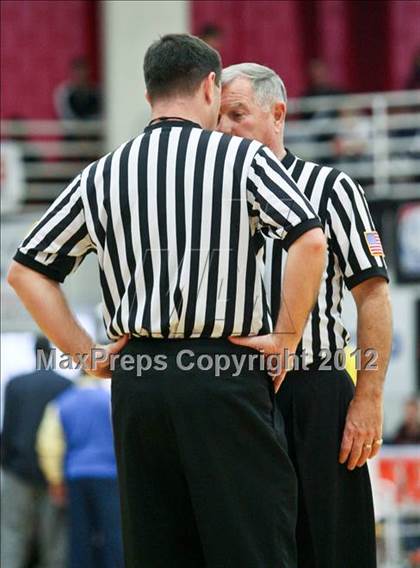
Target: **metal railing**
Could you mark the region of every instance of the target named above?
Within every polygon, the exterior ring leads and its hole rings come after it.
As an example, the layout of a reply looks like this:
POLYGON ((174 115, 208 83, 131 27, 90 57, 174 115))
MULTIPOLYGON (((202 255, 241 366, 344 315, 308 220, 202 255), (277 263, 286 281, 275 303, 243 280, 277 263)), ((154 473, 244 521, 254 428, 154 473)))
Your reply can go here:
POLYGON ((371 198, 405 198, 420 197, 420 91, 402 91, 398 92, 346 95, 294 99, 289 101, 286 131, 286 143, 294 153, 305 159, 329 164, 343 170, 363 184, 371 198))
POLYGON ((69 121, 47 120, 3 120, 1 124, 1 139, 9 144, 13 144, 19 149, 23 168, 25 189, 24 193, 26 202, 50 201, 54 199, 70 180, 86 166, 104 153, 103 132, 103 123, 99 121, 69 121))
MULTIPOLYGON (((287 146, 296 154, 305 159, 338 167, 362 183, 369 198, 390 198, 394 199, 420 197, 420 91, 346 95, 293 99, 289 101, 285 137, 287 146)), ((26 202, 48 201, 54 198, 81 169, 104 153, 106 149, 103 142, 103 121, 6 120, 1 122, 1 140, 13 141, 19 148, 23 162, 26 202)))

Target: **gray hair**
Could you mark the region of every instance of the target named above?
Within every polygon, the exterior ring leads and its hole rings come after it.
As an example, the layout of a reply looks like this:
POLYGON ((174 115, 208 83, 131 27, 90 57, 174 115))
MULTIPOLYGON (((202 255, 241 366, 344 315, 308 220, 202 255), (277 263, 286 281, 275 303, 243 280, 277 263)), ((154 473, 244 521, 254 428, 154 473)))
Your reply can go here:
POLYGON ((261 105, 266 106, 270 106, 276 102, 281 101, 287 103, 287 95, 285 86, 282 80, 274 71, 267 67, 254 63, 240 63, 225 68, 222 72, 222 85, 228 84, 237 78, 242 77, 250 80, 254 91, 257 102, 261 105))

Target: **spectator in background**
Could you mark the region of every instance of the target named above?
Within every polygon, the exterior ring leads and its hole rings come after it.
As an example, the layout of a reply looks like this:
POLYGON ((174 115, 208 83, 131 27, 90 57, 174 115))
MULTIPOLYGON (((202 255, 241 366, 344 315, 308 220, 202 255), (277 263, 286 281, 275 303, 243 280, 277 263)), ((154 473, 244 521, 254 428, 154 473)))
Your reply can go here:
POLYGON ((50 486, 51 493, 60 502, 64 501, 67 490, 70 526, 70 568, 92 568, 96 566, 103 568, 118 568, 123 566, 118 489, 110 411, 110 392, 97 380, 84 376, 78 382, 76 388, 66 391, 48 405, 38 431, 37 448, 41 467, 50 486))
MULTIPOLYGON (((396 433, 391 443, 403 445, 404 444, 416 445, 420 443, 420 401, 414 397, 405 402, 404 416, 403 420, 396 433)), ((403 534, 403 548, 409 556, 409 565, 413 568, 418 568, 420 565, 420 535, 418 531, 419 521, 418 515, 403 516, 401 523, 402 525, 401 529, 403 534)))
POLYGON ((214 49, 221 52, 222 47, 223 33, 222 29, 216 25, 211 23, 207 23, 209 24, 204 25, 199 35, 200 38, 214 49))
POLYGON ((304 95, 306 97, 323 96, 327 96, 343 94, 343 91, 331 82, 327 65, 322 60, 314 59, 310 61, 308 68, 308 87, 304 95))
POLYGON ((420 89, 420 47, 416 53, 414 57, 410 75, 406 85, 406 89, 420 89))
POLYGON ((356 109, 346 107, 339 110, 338 114, 339 122, 337 134, 333 140, 333 151, 338 163, 346 163, 359 161, 365 157, 371 142, 371 128, 369 119, 356 109))
POLYGON ((403 422, 398 429, 393 440, 393 444, 420 444, 420 419, 419 402, 415 397, 406 402, 403 422))
MULTIPOLYGON (((6 387, 1 450, 3 474, 1 491, 2 495, 1 528, 2 539, 1 554, 1 566, 5 568, 22 568, 30 553, 31 544, 35 533, 38 545, 38 554, 42 568, 61 568, 65 567, 66 549, 66 515, 64 510, 53 503, 48 493, 45 479, 39 467, 35 447, 36 433, 46 406, 55 397, 72 386, 71 382, 52 371, 43 369, 27 374, 18 376, 10 380, 6 387)), ((42 354, 48 359, 51 349, 46 337, 38 337, 35 346, 37 354, 42 354)))
MULTIPOLYGON (((308 132, 313 141, 321 143, 333 143, 335 130, 335 125, 331 123, 331 119, 337 118, 338 114, 337 110, 325 108, 325 104, 322 108, 310 108, 303 113, 302 117, 310 122, 308 126, 308 132)), ((342 90, 338 88, 331 82, 328 69, 326 65, 322 60, 315 59, 309 62, 308 71, 308 87, 303 97, 307 97, 330 96, 343 94, 342 90)), ((320 149, 320 155, 324 164, 328 165, 325 157, 325 153, 320 149)))
POLYGON ((71 73, 69 81, 57 87, 54 96, 57 115, 64 120, 86 120, 99 118, 101 113, 101 98, 98 90, 91 81, 90 76, 90 68, 87 61, 84 57, 80 57, 73 60, 71 64, 71 73))

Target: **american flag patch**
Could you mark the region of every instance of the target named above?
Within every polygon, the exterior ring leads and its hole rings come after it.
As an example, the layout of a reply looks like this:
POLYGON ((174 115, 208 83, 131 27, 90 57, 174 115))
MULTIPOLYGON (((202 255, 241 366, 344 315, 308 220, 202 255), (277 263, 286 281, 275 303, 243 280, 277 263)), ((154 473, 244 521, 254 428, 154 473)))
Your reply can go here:
POLYGON ((370 252, 373 256, 380 256, 385 257, 384 253, 379 235, 378 235, 377 231, 364 231, 365 238, 370 252))

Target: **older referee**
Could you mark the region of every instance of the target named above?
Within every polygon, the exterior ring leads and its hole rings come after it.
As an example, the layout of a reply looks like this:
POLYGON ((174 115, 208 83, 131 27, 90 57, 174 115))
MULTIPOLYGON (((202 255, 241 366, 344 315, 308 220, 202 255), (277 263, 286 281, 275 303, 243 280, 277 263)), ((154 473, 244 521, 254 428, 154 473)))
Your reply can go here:
MULTIPOLYGON (((343 172, 299 159, 284 147, 283 137, 286 112, 286 92, 283 82, 271 69, 252 63, 245 63, 225 68, 222 75, 222 101, 219 128, 223 132, 255 139, 267 145, 281 161, 291 177, 308 198, 321 219, 327 238, 327 262, 317 303, 305 328, 294 372, 289 372, 277 396, 277 402, 284 416, 290 454, 299 479, 299 508, 297 530, 299 568, 372 568, 376 565, 373 505, 366 460, 374 456, 380 448, 382 432, 382 388, 391 349, 391 313, 384 255, 361 187, 343 172), (357 341, 360 367, 355 394, 352 382, 344 369, 344 349, 349 339, 341 314, 343 284, 351 291, 357 306, 358 318, 357 341)), ((265 250, 266 272, 266 287, 274 315, 279 307, 279 295, 287 254, 280 241, 266 241, 265 250)))
POLYGON ((278 368, 274 383, 258 362, 262 357, 255 350, 230 343, 227 337, 255 335, 266 355, 294 351, 317 295, 325 258, 325 240, 318 217, 270 150, 259 143, 214 132, 219 112, 221 64, 218 54, 199 39, 186 35, 167 35, 151 45, 144 59, 144 72, 153 119, 142 134, 86 168, 57 199, 20 246, 8 279, 42 329, 61 350, 70 354, 91 353, 95 345, 70 312, 59 284, 92 251, 97 253, 107 334, 115 343, 105 349, 106 360, 93 366, 94 352, 88 361, 92 375, 110 376, 111 356, 121 349, 112 378, 113 421, 121 494, 125 556, 127 568, 194 567, 295 567, 296 479, 286 451, 283 431, 276 418, 274 394, 284 376, 285 367, 278 368), (262 250, 257 246, 262 232, 281 241, 289 252, 283 293, 289 311, 281 309, 273 334, 263 284, 262 250), (293 317, 294 331, 286 333, 290 313, 293 317))

